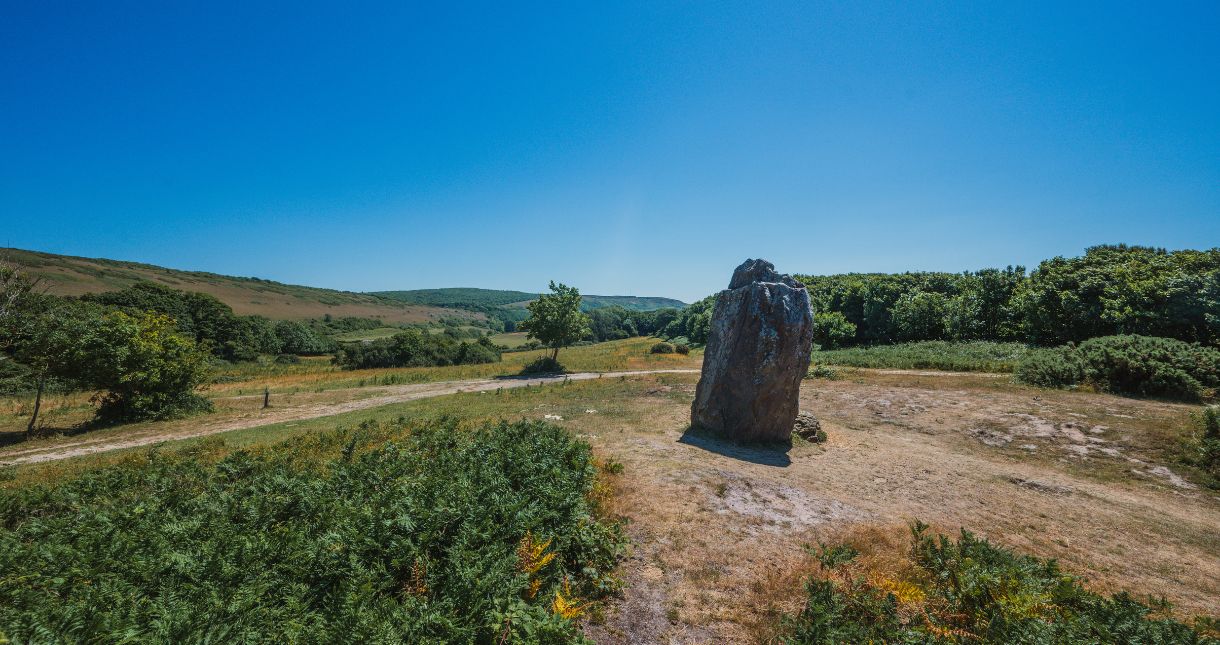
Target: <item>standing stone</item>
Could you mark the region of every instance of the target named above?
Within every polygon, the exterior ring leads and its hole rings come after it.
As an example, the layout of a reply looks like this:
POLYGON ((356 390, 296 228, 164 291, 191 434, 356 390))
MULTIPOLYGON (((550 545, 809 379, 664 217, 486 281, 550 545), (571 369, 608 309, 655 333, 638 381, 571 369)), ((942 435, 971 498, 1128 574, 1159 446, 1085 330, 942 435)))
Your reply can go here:
POLYGON ((750 259, 736 269, 728 289, 718 294, 713 313, 701 373, 691 414, 691 424, 743 441, 789 441, 798 410, 799 387, 809 368, 813 338, 813 322, 809 297, 804 285, 787 275, 777 273, 770 262, 750 259))

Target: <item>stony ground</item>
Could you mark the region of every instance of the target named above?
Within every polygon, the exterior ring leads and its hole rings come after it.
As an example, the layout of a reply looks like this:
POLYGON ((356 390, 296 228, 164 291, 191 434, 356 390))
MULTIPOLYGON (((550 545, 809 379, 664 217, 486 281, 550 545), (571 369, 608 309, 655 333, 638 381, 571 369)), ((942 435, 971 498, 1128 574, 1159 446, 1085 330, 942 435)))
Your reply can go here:
POLYGON ((964 527, 1026 552, 1060 558, 1068 569, 1087 576, 1096 588, 1165 595, 1188 614, 1220 615, 1220 498, 1180 478, 1167 463, 1159 463, 1158 438, 1189 418, 1190 406, 1129 400, 1105 395, 1030 390, 987 376, 861 372, 862 379, 805 381, 801 407, 818 415, 830 437, 825 445, 802 444, 787 452, 745 449, 684 433, 694 378, 652 386, 642 398, 644 424, 587 416, 564 422, 587 434, 598 450, 625 463, 616 508, 627 517, 637 546, 624 569, 627 586, 622 600, 588 630, 601 643, 710 643, 755 641, 772 605, 793 600, 798 588, 776 589, 772 583, 805 559, 800 546, 862 523, 894 528, 917 518, 949 532, 964 527))

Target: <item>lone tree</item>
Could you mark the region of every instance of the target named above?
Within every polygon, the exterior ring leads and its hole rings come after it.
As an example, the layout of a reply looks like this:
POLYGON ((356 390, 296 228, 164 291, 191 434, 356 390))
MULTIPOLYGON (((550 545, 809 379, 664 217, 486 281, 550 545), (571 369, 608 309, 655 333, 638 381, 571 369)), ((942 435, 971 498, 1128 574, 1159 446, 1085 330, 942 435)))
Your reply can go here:
POLYGON ((78 343, 88 328, 80 315, 52 302, 42 302, 36 311, 27 311, 22 318, 22 327, 17 333, 14 356, 18 362, 26 367, 36 386, 36 391, 33 408, 26 429, 26 438, 31 437, 36 429, 44 393, 49 379, 56 379, 66 383, 74 382, 80 375, 80 366, 83 360, 78 351, 78 343))
POLYGON ((518 328, 528 332, 527 338, 534 339, 553 349, 551 359, 557 361, 559 348, 575 343, 591 333, 591 320, 589 316, 581 312, 581 296, 578 289, 551 281, 549 287, 552 293, 540 295, 538 299, 526 305, 531 317, 519 324, 518 328))

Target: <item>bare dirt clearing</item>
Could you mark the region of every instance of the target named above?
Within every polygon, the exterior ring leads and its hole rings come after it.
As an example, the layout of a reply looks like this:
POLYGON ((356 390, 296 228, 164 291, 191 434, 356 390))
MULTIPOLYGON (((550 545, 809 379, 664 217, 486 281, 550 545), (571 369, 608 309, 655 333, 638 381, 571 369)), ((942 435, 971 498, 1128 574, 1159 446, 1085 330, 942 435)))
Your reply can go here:
POLYGON ((1062 559, 1069 570, 1087 576, 1095 588, 1166 596, 1186 614, 1220 614, 1220 499, 1177 478, 1153 445, 1176 423, 1186 423, 1191 406, 1067 392, 1046 392, 1016 387, 984 375, 922 378, 889 372, 853 381, 806 381, 801 406, 819 416, 830 438, 826 445, 800 444, 787 454, 739 448, 709 440, 683 441, 693 380, 641 398, 643 425, 611 419, 575 418, 568 424, 585 432, 600 451, 625 463, 616 507, 629 519, 638 547, 624 569, 628 586, 621 605, 588 631, 601 643, 698 643, 755 641, 777 598, 764 582, 781 577, 804 560, 800 545, 828 537, 853 524, 898 525, 917 518, 949 531, 964 527, 1025 552, 1062 559))

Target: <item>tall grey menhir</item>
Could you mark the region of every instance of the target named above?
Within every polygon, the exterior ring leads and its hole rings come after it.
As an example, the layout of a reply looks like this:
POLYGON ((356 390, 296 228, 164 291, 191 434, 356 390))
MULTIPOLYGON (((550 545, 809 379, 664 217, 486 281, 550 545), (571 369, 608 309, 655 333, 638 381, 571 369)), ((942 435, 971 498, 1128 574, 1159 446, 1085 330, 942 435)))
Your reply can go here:
POLYGON ((691 424, 743 441, 789 441, 798 409, 799 387, 809 367, 813 340, 813 320, 808 292, 802 284, 788 275, 778 273, 769 261, 749 259, 736 269, 728 289, 719 293, 715 304, 699 382, 691 414, 691 424))

